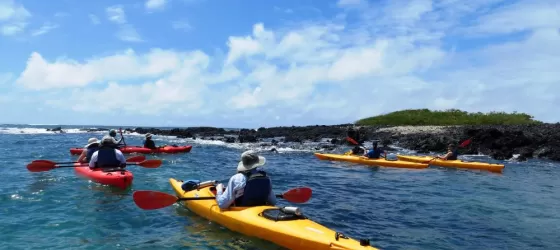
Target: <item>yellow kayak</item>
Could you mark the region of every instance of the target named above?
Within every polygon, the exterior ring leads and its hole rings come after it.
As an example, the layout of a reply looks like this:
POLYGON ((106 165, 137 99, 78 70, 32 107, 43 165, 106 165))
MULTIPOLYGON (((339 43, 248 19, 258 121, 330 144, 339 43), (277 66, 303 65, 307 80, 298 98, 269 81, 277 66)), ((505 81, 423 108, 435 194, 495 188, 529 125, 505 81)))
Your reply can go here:
POLYGON ((434 157, 428 156, 411 156, 397 155, 398 160, 420 163, 427 163, 429 160, 429 165, 445 167, 460 168, 482 170, 487 170, 493 172, 501 172, 505 166, 501 164, 496 164, 480 162, 467 162, 460 160, 452 160, 434 159, 434 157))
MULTIPOLYGON (((343 235, 304 217, 289 218, 285 220, 280 219, 277 222, 274 214, 271 218, 270 212, 278 211, 278 207, 272 206, 238 207, 232 207, 222 211, 218 206, 216 200, 211 200, 197 200, 183 201, 183 204, 191 211, 209 220, 217 223, 231 230, 250 236, 266 240, 290 249, 377 249, 369 245, 369 241, 364 240, 363 245, 358 241, 343 235)), ((172 187, 178 196, 182 198, 191 197, 211 197, 215 196, 215 186, 211 185, 185 192, 181 187, 184 182, 171 178, 169 180, 172 187)))
POLYGON ((408 161, 396 160, 385 160, 384 158, 376 159, 369 159, 365 157, 353 155, 329 154, 317 153, 313 153, 318 159, 322 160, 339 161, 343 161, 374 166, 392 167, 401 168, 407 168, 420 169, 427 168, 428 164, 417 163, 408 161))

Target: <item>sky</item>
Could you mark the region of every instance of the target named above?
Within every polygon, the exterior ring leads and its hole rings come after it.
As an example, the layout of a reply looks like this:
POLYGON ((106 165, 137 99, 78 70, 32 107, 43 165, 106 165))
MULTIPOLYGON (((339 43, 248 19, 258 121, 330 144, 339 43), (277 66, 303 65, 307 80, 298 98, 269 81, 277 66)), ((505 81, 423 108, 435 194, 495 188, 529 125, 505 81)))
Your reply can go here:
POLYGON ((0 123, 137 125, 142 126, 174 126, 259 127, 350 123, 362 118, 404 109, 459 109, 471 112, 512 111, 528 113, 545 122, 559 122, 560 58, 560 0, 504 0, 388 0, 384 1, 350 0, 141 0, 134 1, 114 0, 85 1, 81 0, 0 0, 0 123))

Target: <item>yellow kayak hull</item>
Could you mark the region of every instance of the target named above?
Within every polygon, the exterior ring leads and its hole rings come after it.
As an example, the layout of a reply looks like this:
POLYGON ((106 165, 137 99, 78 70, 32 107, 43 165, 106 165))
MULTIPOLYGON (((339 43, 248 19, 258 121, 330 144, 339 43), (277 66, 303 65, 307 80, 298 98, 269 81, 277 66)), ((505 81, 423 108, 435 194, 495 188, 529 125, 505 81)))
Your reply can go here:
MULTIPOLYGON (((278 245, 291 249, 377 249, 371 246, 361 246, 359 241, 348 237, 339 237, 339 240, 335 239, 336 232, 309 219, 303 219, 280 221, 271 220, 264 217, 261 214, 264 210, 277 207, 271 206, 239 207, 233 207, 228 209, 222 210, 218 207, 216 200, 200 200, 182 201, 185 207, 198 215, 223 226, 233 231, 272 242, 278 245)), ((195 197, 216 197, 211 189, 215 190, 215 186, 205 187, 186 192, 181 189, 182 181, 171 178, 169 180, 172 187, 178 196, 182 198, 195 197)))
POLYGON ((479 170, 484 170, 501 173, 505 166, 501 164, 496 164, 481 162, 467 162, 460 160, 450 160, 436 159, 432 156, 413 156, 397 155, 398 160, 420 163, 425 163, 429 161, 429 165, 445 167, 458 168, 472 169, 479 170))
POLYGON ((417 163, 408 161, 394 160, 395 161, 387 160, 383 159, 385 158, 375 159, 369 159, 365 157, 350 155, 333 154, 313 153, 318 159, 322 160, 339 161, 343 161, 374 166, 375 166, 402 168, 423 169, 428 167, 428 164, 417 163))

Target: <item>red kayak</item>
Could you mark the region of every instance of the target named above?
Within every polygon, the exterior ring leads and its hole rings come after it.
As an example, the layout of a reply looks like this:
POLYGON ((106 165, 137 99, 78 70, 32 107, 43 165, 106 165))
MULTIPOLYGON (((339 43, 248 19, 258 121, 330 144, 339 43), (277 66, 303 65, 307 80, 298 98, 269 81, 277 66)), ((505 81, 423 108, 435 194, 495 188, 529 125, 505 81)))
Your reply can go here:
MULTIPOLYGON (((188 146, 166 146, 155 149, 151 149, 138 146, 131 146, 121 147, 119 150, 124 154, 139 153, 143 154, 164 153, 170 153, 168 154, 177 153, 181 153, 185 152, 186 153, 191 151, 192 147, 191 145, 186 145, 188 146)), ((84 148, 71 148, 69 152, 73 155, 78 155, 82 153, 83 149, 84 148)))
POLYGON ((102 184, 114 186, 119 188, 124 189, 128 188, 132 183, 133 179, 133 173, 127 170, 121 170, 109 172, 105 172, 99 169, 92 170, 85 164, 75 163, 74 167, 76 174, 83 176, 95 182, 102 184))

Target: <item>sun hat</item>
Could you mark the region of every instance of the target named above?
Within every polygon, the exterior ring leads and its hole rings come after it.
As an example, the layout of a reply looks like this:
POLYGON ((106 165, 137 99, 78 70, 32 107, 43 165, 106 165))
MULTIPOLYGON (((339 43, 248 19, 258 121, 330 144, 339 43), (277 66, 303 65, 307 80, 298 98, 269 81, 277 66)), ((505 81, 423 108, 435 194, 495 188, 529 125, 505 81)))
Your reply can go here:
POLYGON ((152 134, 150 133, 148 133, 144 136, 147 138, 153 137, 152 136, 152 134))
POLYGON ((247 151, 241 155, 241 160, 238 165, 237 170, 237 171, 242 172, 246 171, 265 165, 266 161, 266 159, 262 156, 257 155, 249 151, 247 151))
POLYGON ((114 137, 108 136, 107 135, 103 137, 101 141, 101 144, 106 145, 115 144, 119 143, 113 138, 114 137))
POLYGON ((93 144, 98 144, 101 142, 96 138, 92 138, 88 139, 88 144, 85 146, 88 147, 93 144))

